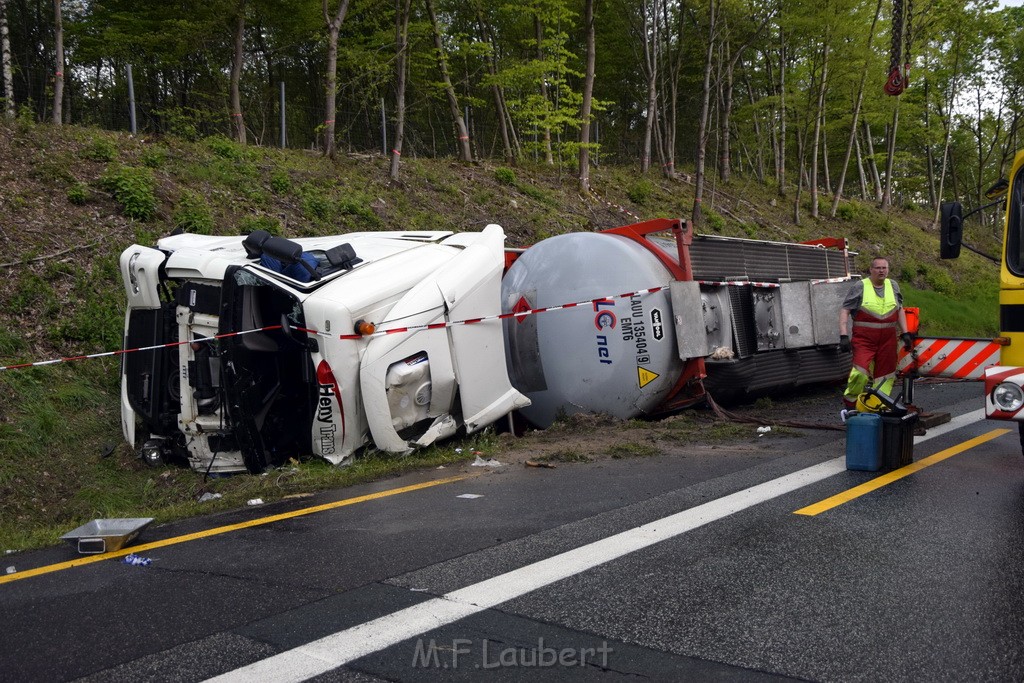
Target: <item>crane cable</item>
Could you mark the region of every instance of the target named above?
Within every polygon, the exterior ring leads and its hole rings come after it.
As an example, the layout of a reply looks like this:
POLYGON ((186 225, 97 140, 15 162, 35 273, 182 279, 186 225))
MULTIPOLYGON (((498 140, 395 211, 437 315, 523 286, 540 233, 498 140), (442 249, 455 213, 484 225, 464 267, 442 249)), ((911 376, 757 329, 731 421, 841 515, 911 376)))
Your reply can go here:
POLYGON ((909 77, 911 58, 912 30, 912 0, 893 0, 892 21, 892 30, 890 62, 888 79, 884 87, 885 94, 892 96, 898 96, 905 90, 909 77), (904 12, 904 1, 906 5, 904 12))

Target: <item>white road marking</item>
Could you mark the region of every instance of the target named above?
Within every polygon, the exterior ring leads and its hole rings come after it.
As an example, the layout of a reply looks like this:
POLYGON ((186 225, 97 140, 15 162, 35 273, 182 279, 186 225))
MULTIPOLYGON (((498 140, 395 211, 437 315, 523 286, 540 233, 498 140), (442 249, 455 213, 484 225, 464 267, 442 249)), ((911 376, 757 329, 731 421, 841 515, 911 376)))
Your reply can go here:
MULTIPOLYGON (((845 470, 845 457, 839 457, 772 480, 486 580, 350 628, 210 679, 218 683, 285 682, 306 680, 403 641, 441 627, 642 549, 825 479, 845 470)), ((954 418, 951 422, 929 430, 926 435, 914 438, 917 444, 984 418, 983 408, 954 418)))

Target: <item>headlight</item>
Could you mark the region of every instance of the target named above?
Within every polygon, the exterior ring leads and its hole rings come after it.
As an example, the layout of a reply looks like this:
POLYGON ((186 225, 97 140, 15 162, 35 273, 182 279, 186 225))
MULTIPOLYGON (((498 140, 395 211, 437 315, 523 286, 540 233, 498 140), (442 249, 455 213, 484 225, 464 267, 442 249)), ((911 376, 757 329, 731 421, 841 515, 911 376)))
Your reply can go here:
POLYGON ((1003 382, 996 386, 992 393, 992 397, 993 401, 1000 410, 1011 412, 1015 412, 1024 406, 1024 390, 1019 386, 1010 382, 1003 382))
POLYGON ((128 271, 130 283, 134 294, 138 294, 140 291, 136 269, 136 264, 141 254, 137 252, 130 257, 128 265, 128 271))

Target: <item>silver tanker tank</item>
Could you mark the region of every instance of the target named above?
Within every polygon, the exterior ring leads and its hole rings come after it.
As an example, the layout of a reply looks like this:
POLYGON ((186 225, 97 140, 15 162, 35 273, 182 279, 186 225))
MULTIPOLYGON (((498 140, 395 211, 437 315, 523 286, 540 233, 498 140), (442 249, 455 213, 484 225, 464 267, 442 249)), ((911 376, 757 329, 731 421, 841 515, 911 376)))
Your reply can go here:
POLYGON ((652 412, 665 400, 679 378, 683 365, 677 350, 669 290, 672 274, 649 249, 623 236, 604 233, 572 233, 549 238, 526 250, 512 265, 502 281, 502 301, 504 313, 588 302, 565 310, 512 318, 505 320, 506 358, 513 385, 533 402, 520 412, 534 425, 547 428, 561 413, 598 412, 625 419, 652 412), (664 286, 659 292, 624 297, 619 295, 664 286))

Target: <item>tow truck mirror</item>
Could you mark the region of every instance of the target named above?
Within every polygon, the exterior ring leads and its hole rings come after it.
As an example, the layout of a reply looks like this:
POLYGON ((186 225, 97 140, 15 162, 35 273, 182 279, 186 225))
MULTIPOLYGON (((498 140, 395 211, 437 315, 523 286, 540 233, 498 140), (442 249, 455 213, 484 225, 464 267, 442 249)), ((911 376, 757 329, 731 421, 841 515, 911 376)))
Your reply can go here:
POLYGON ((954 259, 959 257, 962 241, 962 230, 963 214, 962 205, 958 202, 947 202, 941 204, 940 243, 940 258, 945 259, 954 259))
POLYGON ((985 196, 989 199, 996 199, 1002 196, 1007 192, 1009 185, 1007 178, 1001 178, 985 191, 985 196))

